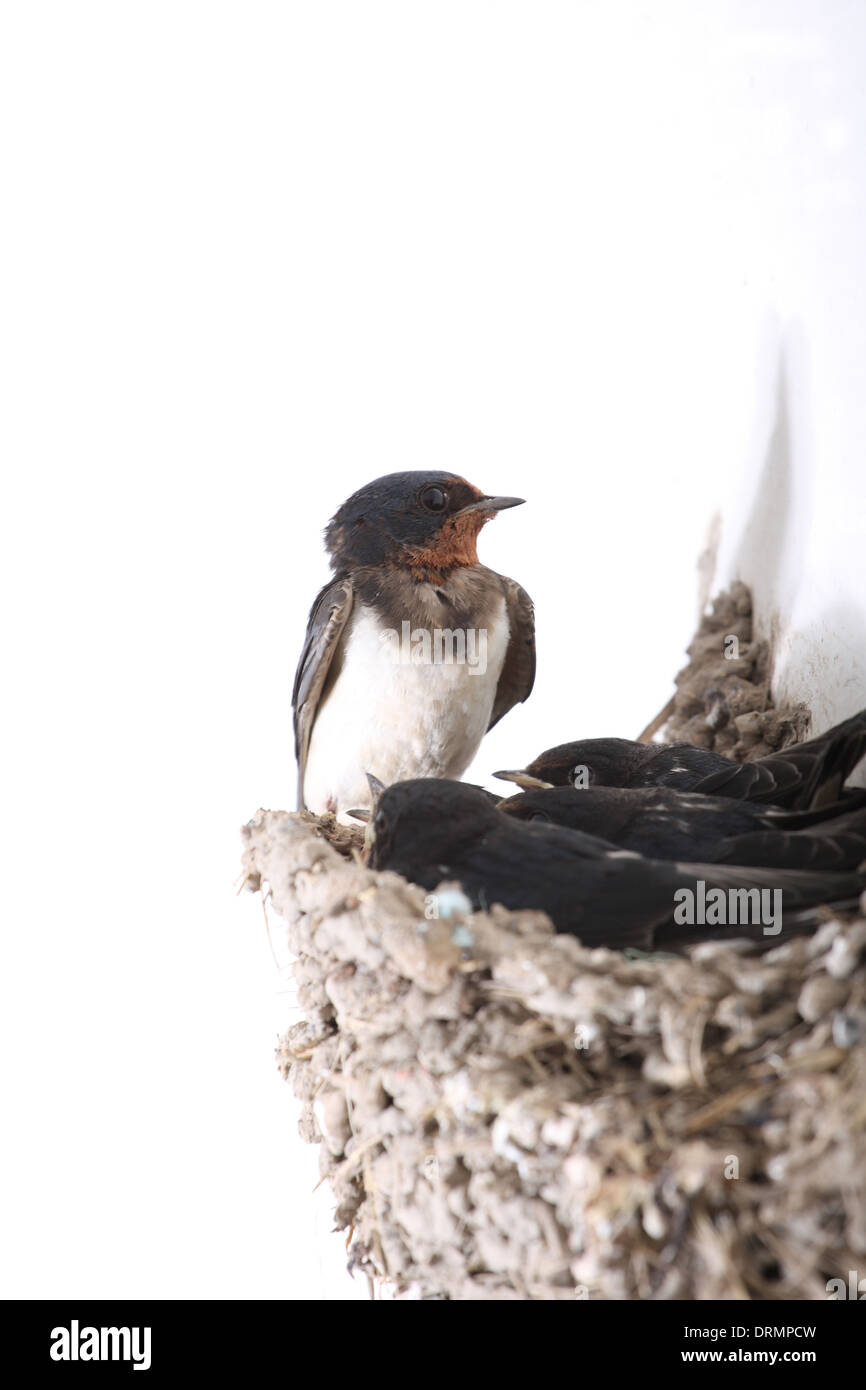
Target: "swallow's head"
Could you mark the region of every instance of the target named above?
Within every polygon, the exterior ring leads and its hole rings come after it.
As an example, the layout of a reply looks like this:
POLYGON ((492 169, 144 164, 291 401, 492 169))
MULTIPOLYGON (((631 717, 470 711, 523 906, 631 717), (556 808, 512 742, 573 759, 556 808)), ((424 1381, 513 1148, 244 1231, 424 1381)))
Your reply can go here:
POLYGON ((498 809, 515 819, 533 822, 569 824, 568 812, 576 799, 572 794, 572 788, 549 788, 542 790, 526 791, 500 802, 498 809), (564 804, 563 792, 568 799, 564 804))
POLYGON ((446 869, 455 852, 485 833, 500 820, 500 813, 484 792, 473 786, 443 779, 416 779, 394 784, 382 793, 368 828, 367 849, 369 866, 375 869, 394 867, 410 876, 413 865, 441 865, 446 869))
POLYGON ((597 786, 628 787, 634 777, 659 751, 659 746, 619 738, 603 738, 579 741, 557 746, 544 751, 523 769, 494 773, 500 779, 514 782, 526 791, 565 786, 597 786))
POLYGON ((386 565, 419 573, 440 572, 477 563, 476 539, 483 525, 499 511, 521 504, 522 498, 486 495, 461 477, 444 471, 412 471, 385 475, 355 492, 338 510, 326 528, 325 539, 335 572, 362 566, 386 565))

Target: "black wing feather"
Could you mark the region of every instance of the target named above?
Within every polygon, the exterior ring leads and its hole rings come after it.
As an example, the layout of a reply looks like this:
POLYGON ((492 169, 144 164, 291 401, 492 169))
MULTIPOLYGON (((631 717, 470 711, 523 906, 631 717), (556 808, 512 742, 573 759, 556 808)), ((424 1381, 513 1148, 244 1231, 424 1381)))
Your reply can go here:
POLYGON ((317 596, 310 613, 305 641, 296 672, 292 700, 296 756, 298 764, 298 810, 304 809, 303 796, 304 773, 310 737, 323 690, 352 609, 354 588, 348 576, 327 583, 317 596))
POLYGON ((529 696, 534 684, 536 665, 534 607, 528 593, 514 580, 501 576, 506 602, 506 607, 510 628, 509 642, 493 705, 488 731, 517 703, 524 702, 529 696))

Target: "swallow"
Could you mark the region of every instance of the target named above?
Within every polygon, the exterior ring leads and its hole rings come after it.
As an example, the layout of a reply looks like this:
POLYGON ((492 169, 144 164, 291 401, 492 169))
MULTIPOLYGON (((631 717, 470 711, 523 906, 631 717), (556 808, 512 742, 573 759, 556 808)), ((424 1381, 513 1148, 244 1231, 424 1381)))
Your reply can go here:
POLYGON ((558 931, 575 935, 587 947, 683 950, 684 946, 715 937, 746 938, 766 946, 780 943, 782 930, 800 930, 815 923, 809 910, 820 904, 854 905, 866 882, 866 873, 832 873, 707 864, 651 859, 620 849, 599 837, 554 825, 520 821, 499 811, 469 785, 442 780, 412 780, 387 788, 379 800, 368 828, 368 865, 376 870, 390 869, 431 892, 444 880, 457 880, 475 908, 486 909, 497 902, 512 910, 539 909, 548 914, 558 931), (717 902, 710 895, 754 892, 780 902, 779 922, 751 921, 731 925, 711 919, 692 925, 683 920, 687 894, 694 903, 717 902))
POLYGON ((858 795, 859 809, 850 809, 849 802, 839 802, 811 812, 792 812, 758 803, 677 791, 667 787, 633 788, 590 786, 580 790, 566 786, 526 792, 499 803, 501 811, 522 821, 553 824, 598 836, 619 847, 650 858, 810 870, 853 871, 866 862, 866 791, 858 795))
POLYGON ((342 504, 326 528, 325 539, 333 575, 314 600, 294 683, 293 706, 299 809, 346 818, 350 809, 370 808, 368 772, 386 784, 415 777, 458 778, 472 760, 485 733, 532 691, 535 671, 534 613, 530 597, 517 582, 479 564, 476 543, 481 528, 501 511, 522 504, 523 498, 487 495, 458 475, 441 471, 392 473, 367 484, 342 504))
POLYGON ((798 809, 815 808, 838 801, 847 778, 866 753, 866 709, 816 738, 746 763, 738 763, 712 751, 684 744, 647 744, 619 738, 589 739, 549 748, 520 771, 499 771, 493 775, 516 783, 525 790, 570 785, 641 788, 655 786, 798 809))
MULTIPOLYGON (((371 807, 351 809, 347 814, 354 819, 365 823, 370 820, 377 805, 381 794, 387 789, 376 778, 368 774, 368 781, 371 793, 371 807)), ((505 807, 508 803, 503 801, 501 797, 491 792, 480 784, 468 783, 461 784, 471 787, 478 792, 494 807, 505 807)), ((510 799, 514 801, 522 800, 521 796, 510 799)), ((866 800, 866 792, 863 799, 866 800)))

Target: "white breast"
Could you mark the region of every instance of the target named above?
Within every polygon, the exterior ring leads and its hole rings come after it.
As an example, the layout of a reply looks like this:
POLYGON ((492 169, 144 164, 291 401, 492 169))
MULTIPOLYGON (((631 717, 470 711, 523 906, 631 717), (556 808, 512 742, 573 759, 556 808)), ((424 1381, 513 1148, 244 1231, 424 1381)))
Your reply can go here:
POLYGON ((460 777, 471 761, 488 726, 509 639, 509 624, 503 597, 473 649, 470 641, 466 651, 477 662, 405 661, 414 649, 405 641, 382 641, 383 621, 371 609, 362 607, 354 612, 344 639, 342 670, 318 711, 311 735, 304 782, 304 799, 308 809, 320 815, 330 809, 340 813, 370 804, 367 771, 386 784, 414 777, 460 777), (486 661, 479 660, 486 641, 486 661))

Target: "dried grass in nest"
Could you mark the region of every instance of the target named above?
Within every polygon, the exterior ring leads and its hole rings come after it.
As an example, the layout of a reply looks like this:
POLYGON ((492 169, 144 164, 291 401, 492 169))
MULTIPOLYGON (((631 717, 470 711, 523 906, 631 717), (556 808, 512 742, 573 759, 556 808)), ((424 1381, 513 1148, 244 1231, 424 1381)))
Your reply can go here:
POLYGON ((350 1232, 350 1264, 404 1295, 461 1299, 606 1299, 825 1298, 827 1280, 862 1267, 866 1246, 866 919, 829 919, 814 933, 760 954, 734 941, 698 944, 686 959, 628 958, 554 933, 544 914, 501 909, 462 915, 452 895, 439 893, 443 917, 427 920, 425 893, 391 873, 374 873, 361 866, 351 839, 311 816, 262 811, 245 827, 245 867, 252 886, 266 883, 270 901, 286 923, 304 1019, 283 1038, 278 1061, 302 1103, 301 1136, 320 1145, 321 1170, 336 1196, 335 1225, 350 1232))

